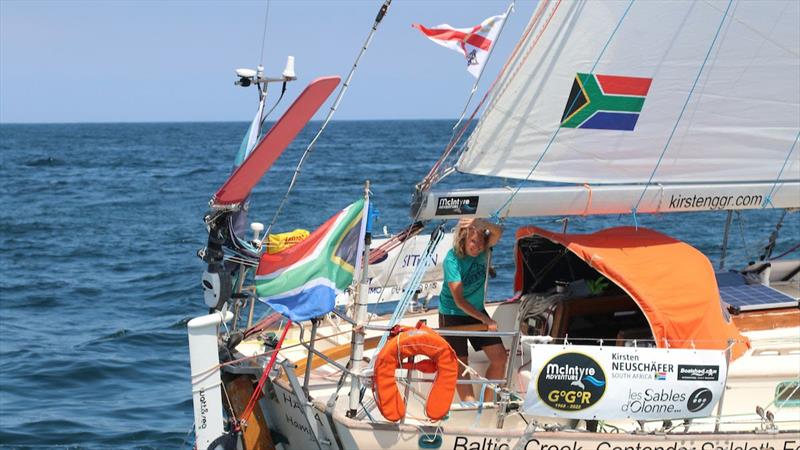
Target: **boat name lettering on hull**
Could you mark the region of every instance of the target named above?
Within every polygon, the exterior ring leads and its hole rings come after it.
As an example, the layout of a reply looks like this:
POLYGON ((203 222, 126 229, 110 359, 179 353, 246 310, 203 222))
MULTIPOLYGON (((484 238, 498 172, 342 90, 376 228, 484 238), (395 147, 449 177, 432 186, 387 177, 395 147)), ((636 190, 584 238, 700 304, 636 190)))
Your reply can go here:
MULTIPOLYGON (((668 444, 654 443, 650 444, 646 443, 620 442, 601 441, 594 445, 581 444, 577 441, 551 441, 535 439, 531 439, 524 445, 524 450, 800 450, 800 441, 786 440, 781 443, 767 440, 723 441, 725 442, 699 441, 690 440, 668 444)), ((470 440, 466 437, 458 436, 452 450, 505 450, 509 444, 502 443, 498 445, 493 443, 494 447, 480 447, 488 441, 493 441, 492 438, 483 438, 483 440, 470 440)))
POLYGON ((549 444, 545 441, 540 442, 540 441, 536 439, 532 439, 527 442, 523 450, 583 450, 583 446, 579 445, 577 441, 574 441, 570 444, 549 444))
POLYGON ((490 438, 485 438, 473 440, 465 436, 456 436, 452 450, 510 450, 510 439, 490 438))
POLYGON ((298 430, 307 435, 313 439, 313 435, 312 433, 305 424, 301 423, 289 414, 285 414, 286 422, 298 430))
MULTIPOLYGON (((283 392, 283 396, 284 404, 288 404, 288 405, 304 414, 304 412, 300 402, 286 392, 283 392)), ((315 409, 315 418, 317 422, 321 424, 322 421, 318 413, 315 409)))
POLYGON ((200 387, 200 392, 198 393, 200 400, 200 424, 196 426, 198 430, 205 430, 208 425, 208 402, 206 399, 206 390, 200 387))
POLYGON ((697 450, 800 450, 800 441, 790 440, 783 441, 783 447, 776 447, 767 442, 755 441, 733 442, 722 444, 716 444, 712 442, 704 442, 697 450))
POLYGON ((200 419, 201 417, 200 423, 197 428, 200 429, 206 429, 207 425, 207 420, 208 406, 204 388, 199 389, 200 413, 200 419))
MULTIPOLYGON (((303 411, 301 403, 289 392, 282 389, 276 389, 280 395, 278 404, 283 407, 285 421, 284 419, 283 423, 288 425, 297 430, 307 437, 310 441, 315 442, 314 434, 303 411)), ((322 420, 316 410, 314 410, 315 419, 318 424, 322 424, 322 420)), ((288 434, 291 430, 286 429, 285 432, 288 434)))

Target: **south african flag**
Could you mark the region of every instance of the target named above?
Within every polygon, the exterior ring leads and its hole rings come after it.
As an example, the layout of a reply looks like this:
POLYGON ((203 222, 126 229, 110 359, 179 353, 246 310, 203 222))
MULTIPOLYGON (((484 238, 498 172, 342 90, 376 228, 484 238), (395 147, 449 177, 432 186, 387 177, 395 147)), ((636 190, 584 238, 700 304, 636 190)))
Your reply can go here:
POLYGON ((366 200, 362 199, 354 203, 332 217, 298 244, 278 253, 272 254, 266 252, 261 255, 256 274, 256 289, 260 300, 266 303, 276 311, 296 322, 307 320, 324 315, 334 308, 336 296, 351 284, 354 274, 358 272, 359 258, 363 250, 364 236, 366 232, 369 204, 366 200))
POLYGON ((561 120, 561 128, 570 128, 597 129, 632 131, 637 122, 653 78, 628 77, 608 75, 577 73, 561 120))

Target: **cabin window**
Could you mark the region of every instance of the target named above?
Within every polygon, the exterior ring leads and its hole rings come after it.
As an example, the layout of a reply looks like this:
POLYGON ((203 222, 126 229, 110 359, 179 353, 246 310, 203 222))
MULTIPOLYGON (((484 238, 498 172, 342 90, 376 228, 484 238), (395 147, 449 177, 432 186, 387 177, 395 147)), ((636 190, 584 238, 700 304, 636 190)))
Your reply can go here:
POLYGON ((775 393, 775 403, 778 407, 793 406, 800 406, 800 381, 784 381, 777 385, 775 393))

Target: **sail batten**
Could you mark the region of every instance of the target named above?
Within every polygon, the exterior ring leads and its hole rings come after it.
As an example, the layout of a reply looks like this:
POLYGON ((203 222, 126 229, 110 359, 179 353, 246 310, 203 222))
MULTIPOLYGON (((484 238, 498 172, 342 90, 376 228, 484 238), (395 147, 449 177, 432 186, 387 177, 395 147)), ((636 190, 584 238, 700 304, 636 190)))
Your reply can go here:
POLYGON ((630 2, 569 2, 556 9, 551 23, 536 30, 506 73, 455 167, 461 172, 498 177, 574 183, 735 183, 761 181, 777 182, 800 179, 800 158, 786 158, 800 127, 800 57, 794 43, 800 42, 800 3, 792 1, 734 2, 723 20, 728 1, 692 2, 653 1, 635 2, 620 22, 630 2), (613 40, 603 46, 618 24, 613 40))

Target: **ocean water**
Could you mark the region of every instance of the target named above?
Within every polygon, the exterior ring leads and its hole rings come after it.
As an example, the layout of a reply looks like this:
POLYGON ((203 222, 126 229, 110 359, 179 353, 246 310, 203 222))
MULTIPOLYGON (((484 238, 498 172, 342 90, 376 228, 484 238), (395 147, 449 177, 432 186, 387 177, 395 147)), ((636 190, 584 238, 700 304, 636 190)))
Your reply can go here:
MULTIPOLYGON (((0 281, 0 448, 191 448, 193 423, 185 323, 206 311, 199 280, 205 265, 195 256, 206 240, 203 218, 210 195, 225 181, 247 123, 161 123, 131 124, 0 125, 0 180, 4 211, 0 219, 0 246, 3 268, 0 281)), ((414 184, 422 178, 449 138, 450 121, 334 122, 317 145, 275 229, 313 228, 362 194, 364 179, 372 180, 373 202, 382 213, 376 227, 396 232, 409 223, 408 206, 414 184)), ((640 225, 652 227, 694 244, 718 264, 725 213, 683 214, 638 217, 640 225)), ((250 219, 269 223, 303 149, 317 128, 308 126, 254 190, 250 219)), ((746 211, 733 223, 727 267, 739 267, 756 258, 781 214, 775 210, 746 211)), ((513 272, 512 240, 505 237, 494 254, 500 275, 492 283, 490 296, 500 298, 510 295, 513 272)), ((634 224, 631 215, 571 219, 569 229, 578 233, 609 226, 634 224)), ((775 254, 779 254, 800 241, 799 214, 788 214, 775 254)), ((445 179, 444 186, 493 185, 494 181, 459 175, 445 179)), ((532 220, 508 220, 507 229, 530 223, 553 229, 561 229, 555 217, 532 220)))

